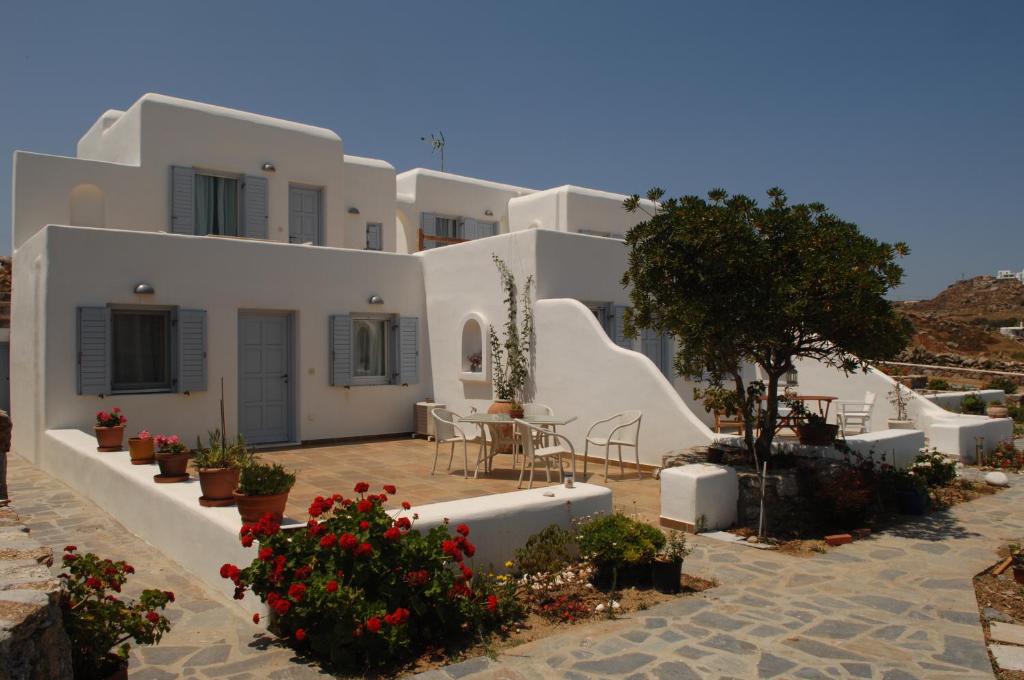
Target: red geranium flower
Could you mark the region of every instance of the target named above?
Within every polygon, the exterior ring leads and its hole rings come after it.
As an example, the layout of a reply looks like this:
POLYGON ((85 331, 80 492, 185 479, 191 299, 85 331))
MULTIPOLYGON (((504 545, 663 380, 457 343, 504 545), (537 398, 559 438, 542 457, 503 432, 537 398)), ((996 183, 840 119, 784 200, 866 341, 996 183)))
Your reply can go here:
POLYGON ((403 501, 401 505, 402 505, 403 509, 407 510, 411 509, 411 504, 407 501, 403 501))
POLYGON ((383 487, 384 491, 388 494, 394 495, 397 491, 396 486, 389 484, 384 484, 383 487))
POLYGON ((326 591, 332 593, 336 592, 338 589, 338 584, 336 580, 328 581, 325 587, 326 591))
POLYGON ((236 578, 240 572, 238 567, 229 563, 225 563, 220 569, 220 574, 222 578, 236 578))
POLYGON ((86 579, 86 586, 97 589, 101 588, 103 584, 99 579, 91 576, 86 579))
POLYGON ((159 621, 160 617, 157 613, 153 611, 148 611, 145 616, 148 621, 155 624, 159 621))
POLYGON ((69 545, 64 548, 65 552, 73 552, 77 550, 77 546, 73 545, 69 545))
POLYGON ((456 528, 456 532, 460 534, 465 537, 469 535, 471 529, 464 523, 460 523, 456 528))
POLYGON ((354 488, 354 492, 362 494, 369 490, 369 484, 365 482, 358 482, 354 488))
POLYGON ((299 583, 295 583, 290 586, 288 593, 288 596, 294 600, 297 601, 301 600, 306 590, 306 585, 299 583))
POLYGON ((341 548, 347 550, 352 550, 357 546, 358 542, 357 537, 350 533, 345 533, 338 539, 338 543, 341 548))
POLYGON ((373 552, 373 547, 371 544, 363 542, 355 550, 355 555, 360 557, 365 556, 370 556, 373 552))
POLYGON ((301 628, 297 628, 295 632, 295 638, 300 641, 305 640, 306 636, 305 630, 301 628))
POLYGON ((260 621, 260 614, 258 613, 254 613, 252 619, 254 623, 254 624, 258 624, 260 621))
POLYGON ((361 530, 365 531, 369 529, 370 525, 368 521, 364 520, 359 522, 359 526, 361 530))
POLYGON ((265 546, 260 548, 258 555, 258 559, 262 561, 269 561, 273 556, 273 549, 265 546))
POLYGON ((400 517, 396 522, 396 526, 402 529, 409 529, 411 526, 411 521, 406 517, 400 517))
POLYGON ((384 536, 387 540, 392 541, 396 541, 401 538, 401 534, 400 530, 396 527, 391 527, 384 532, 384 536))
POLYGON ((492 612, 497 610, 499 601, 495 595, 492 594, 487 597, 487 609, 492 612))
POLYGON ((373 633, 378 633, 381 628, 381 619, 375 616, 367 620, 365 624, 367 630, 373 633))
POLYGON ((357 509, 359 512, 366 513, 371 511, 373 507, 373 502, 367 499, 362 499, 357 505, 357 509))
POLYGON ((327 534, 321 538, 320 542, 320 546, 324 548, 329 548, 335 544, 337 537, 333 534, 327 534))
POLYGON ((164 594, 168 601, 173 603, 175 600, 175 594, 171 591, 164 591, 164 594))
POLYGON ((279 615, 285 615, 289 611, 291 607, 291 602, 288 600, 283 598, 276 601, 274 608, 275 612, 279 615))
POLYGON ((251 547, 254 541, 254 537, 250 534, 241 537, 240 541, 241 541, 242 546, 247 547, 251 547))

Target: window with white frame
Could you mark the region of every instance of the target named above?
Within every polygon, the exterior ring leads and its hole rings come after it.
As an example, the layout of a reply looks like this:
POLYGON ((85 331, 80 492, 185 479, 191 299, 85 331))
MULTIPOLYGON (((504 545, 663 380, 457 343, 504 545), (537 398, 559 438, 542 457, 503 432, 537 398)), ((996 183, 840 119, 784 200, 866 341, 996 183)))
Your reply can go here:
POLYGON ((366 249, 369 250, 381 251, 383 249, 382 238, 382 223, 367 223, 366 228, 366 249))
POLYGON ((171 391, 173 386, 172 379, 172 327, 170 310, 115 309, 110 311, 111 336, 111 364, 110 385, 113 392, 171 391))
POLYGON ((196 172, 195 177, 194 195, 195 209, 195 233, 234 236, 239 235, 239 178, 222 175, 207 174, 196 172))
POLYGON ((390 317, 372 316, 352 316, 352 341, 353 345, 352 360, 352 372, 353 382, 363 384, 382 384, 390 382, 389 370, 391 349, 391 329, 392 323, 390 317))

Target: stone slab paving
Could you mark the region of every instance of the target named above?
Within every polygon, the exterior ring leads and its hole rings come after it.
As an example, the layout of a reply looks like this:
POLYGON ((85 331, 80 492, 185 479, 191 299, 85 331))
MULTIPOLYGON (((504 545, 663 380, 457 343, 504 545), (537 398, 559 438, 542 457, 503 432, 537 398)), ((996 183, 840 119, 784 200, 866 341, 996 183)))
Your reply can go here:
MULTIPOLYGON (((459 678, 497 680, 620 678, 631 680, 684 680, 690 678, 795 678, 958 679, 992 677, 971 581, 972 576, 994 562, 997 545, 1024 537, 1024 479, 1011 474, 1011 489, 815 557, 798 558, 700 538, 694 539, 695 552, 686 561, 686 572, 718 580, 720 586, 698 596, 686 597, 612 621, 580 627, 512 649, 494 659, 477 658, 419 675, 426 680, 459 678)), ((319 670, 266 639, 233 603, 201 585, 88 501, 14 455, 8 471, 11 491, 24 520, 38 540, 59 549, 69 542, 111 558, 130 560, 137 568, 131 592, 150 586, 174 589, 178 600, 168 612, 175 625, 159 647, 133 650, 131 669, 134 680, 177 678, 281 679, 322 677, 319 670)))

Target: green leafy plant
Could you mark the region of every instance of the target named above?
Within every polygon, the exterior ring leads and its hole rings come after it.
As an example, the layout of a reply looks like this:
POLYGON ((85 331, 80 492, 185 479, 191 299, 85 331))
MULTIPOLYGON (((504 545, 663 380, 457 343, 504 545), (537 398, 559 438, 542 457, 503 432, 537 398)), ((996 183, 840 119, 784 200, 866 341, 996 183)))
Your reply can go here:
POLYGON ((666 536, 657 528, 619 513, 612 513, 587 519, 577 525, 577 540, 582 557, 598 568, 610 568, 617 569, 627 565, 635 565, 653 562, 657 554, 666 544, 666 536))
POLYGON ((946 391, 950 389, 950 385, 947 380, 940 378, 929 378, 927 385, 927 389, 937 391, 946 391))
POLYGON ((1002 390, 1006 395, 1014 394, 1018 391, 1019 387, 1018 383, 1009 378, 1000 376, 992 379, 984 386, 984 389, 1002 390))
POLYGON ((271 630, 288 639, 292 645, 345 668, 363 670, 371 666, 400 663, 428 647, 454 649, 507 625, 522 615, 514 578, 474 573, 471 561, 476 549, 469 539, 470 527, 460 523, 451 536, 447 522, 422 533, 413 526, 417 517, 406 502, 394 516, 383 506, 398 490, 385 484, 381 494, 368 494, 369 485, 362 481, 355 486, 356 497, 316 497, 309 507, 310 522, 301 530, 283 532, 269 514, 257 523, 243 525, 240 535, 243 546, 259 542, 258 556, 244 569, 225 563, 220 574, 235 583, 237 599, 251 591, 272 609, 271 630))
POLYGON ((575 562, 580 552, 573 533, 556 524, 552 524, 529 538, 522 548, 516 550, 514 564, 516 572, 522 574, 532 574, 556 571, 560 570, 575 562))
POLYGON ((986 404, 982 398, 977 393, 972 393, 963 397, 960 404, 961 413, 981 415, 985 413, 986 404))
POLYGON ((910 473, 922 479, 928 487, 945 486, 950 484, 957 478, 956 466, 955 462, 943 455, 934 449, 921 451, 908 469, 910 473))
POLYGON ((909 389, 904 386, 901 382, 896 381, 887 395, 887 399, 896 411, 895 421, 910 421, 908 406, 913 397, 909 389))
POLYGON ((198 469, 242 468, 249 464, 254 454, 247 446, 242 435, 238 434, 233 442, 227 442, 218 428, 208 433, 208 445, 203 447, 198 436, 192 460, 194 466, 198 469))
POLYGON ((241 468, 238 493, 249 496, 266 496, 282 494, 290 490, 295 484, 296 476, 279 464, 262 463, 255 459, 251 459, 249 463, 241 468))
POLYGON ((667 561, 673 561, 682 560, 693 551, 687 544, 686 538, 684 533, 674 530, 671 531, 665 544, 658 552, 657 557, 667 561))
POLYGON ((507 311, 507 319, 503 328, 504 341, 492 325, 488 328, 491 353, 492 376, 496 399, 512 401, 515 405, 526 400, 525 391, 530 372, 530 365, 533 337, 533 321, 531 291, 533 283, 533 275, 528 276, 520 295, 515 277, 503 260, 496 255, 491 255, 499 271, 505 297, 504 301, 507 311))
POLYGON ((63 565, 61 603, 64 625, 71 642, 74 678, 87 680, 105 678, 127 662, 130 648, 129 639, 140 645, 155 645, 170 628, 170 620, 158 613, 174 600, 174 592, 151 589, 144 590, 137 601, 123 599, 113 593, 120 592, 134 568, 125 562, 103 559, 92 553, 78 553, 75 545, 68 545, 62 560, 63 565))

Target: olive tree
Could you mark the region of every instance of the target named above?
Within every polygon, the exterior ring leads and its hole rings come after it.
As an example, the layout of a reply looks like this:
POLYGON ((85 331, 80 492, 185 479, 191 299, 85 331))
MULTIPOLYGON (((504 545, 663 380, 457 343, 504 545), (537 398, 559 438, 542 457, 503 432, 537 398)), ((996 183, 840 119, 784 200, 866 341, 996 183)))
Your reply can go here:
POLYGON ((722 395, 743 418, 745 446, 755 462, 769 456, 778 421, 778 383, 799 358, 816 360, 848 373, 867 368, 864 358, 883 359, 894 355, 906 346, 911 332, 910 323, 896 313, 886 294, 901 283, 903 270, 896 260, 909 252, 904 243, 885 243, 861 233, 856 225, 836 216, 820 203, 790 204, 783 190, 774 187, 764 208, 749 197, 714 188, 706 197, 690 196, 665 199, 662 189, 652 189, 647 196, 657 206, 652 209, 635 194, 623 203, 628 212, 642 212, 644 219, 629 230, 626 241, 629 251, 628 268, 621 281, 631 288, 632 308, 626 319, 627 332, 635 335, 638 328, 652 328, 677 338, 674 371, 703 385, 703 393, 722 395), (744 366, 759 366, 765 381, 752 379, 744 366), (758 408, 766 393, 765 409, 758 408))

